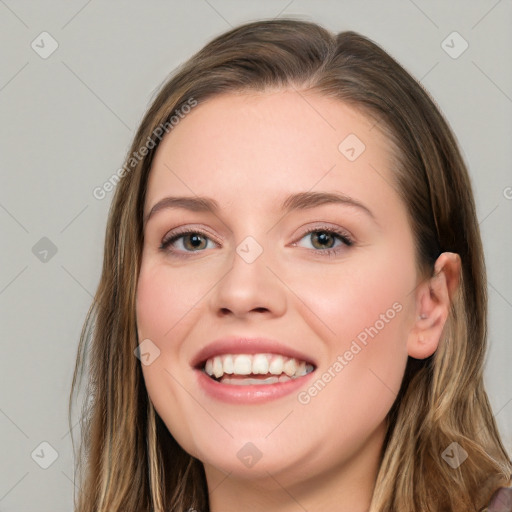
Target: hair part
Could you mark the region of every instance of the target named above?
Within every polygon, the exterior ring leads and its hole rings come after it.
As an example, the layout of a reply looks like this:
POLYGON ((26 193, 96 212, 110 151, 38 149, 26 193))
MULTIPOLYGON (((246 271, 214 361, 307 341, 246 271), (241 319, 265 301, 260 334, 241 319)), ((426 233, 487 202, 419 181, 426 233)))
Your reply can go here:
POLYGON ((199 104, 216 95, 279 90, 311 91, 343 101, 373 119, 392 144, 393 149, 393 184, 405 204, 415 242, 418 272, 426 279, 432 277, 434 262, 442 251, 459 253, 463 265, 460 283, 437 352, 423 361, 409 358, 400 391, 388 415, 388 426, 370 512, 438 512, 442 510, 477 510, 486 505, 493 491, 510 480, 512 464, 501 441, 483 383, 483 368, 487 339, 487 304, 485 263, 470 179, 452 132, 433 101, 419 83, 377 44, 350 30, 335 35, 316 24, 289 18, 247 23, 218 36, 177 69, 160 90, 142 120, 124 164, 149 139, 156 144, 117 185, 107 223, 101 279, 82 331, 70 398, 70 413, 73 396, 88 362, 87 407, 83 409, 84 425, 79 456, 85 469, 76 507, 77 512, 116 512, 209 509, 208 493, 203 464, 187 453, 175 441, 149 400, 140 364, 133 354, 138 344, 135 309, 137 284, 144 238, 142 219, 148 178, 159 141, 155 140, 155 128, 169 124, 170 117, 193 97, 199 104), (457 442, 470 456, 456 469, 449 467, 440 455, 452 442, 457 442))

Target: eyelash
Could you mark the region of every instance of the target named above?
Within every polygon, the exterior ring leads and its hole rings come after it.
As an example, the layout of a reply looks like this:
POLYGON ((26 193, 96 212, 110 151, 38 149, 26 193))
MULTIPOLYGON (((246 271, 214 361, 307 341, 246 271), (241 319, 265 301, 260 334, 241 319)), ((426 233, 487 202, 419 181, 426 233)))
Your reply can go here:
MULTIPOLYGON (((189 257, 177 251, 167 248, 173 243, 185 235, 194 234, 198 234, 205 238, 210 239, 209 235, 200 229, 193 229, 183 228, 185 229, 176 231, 169 237, 164 239, 159 247, 160 250, 172 253, 177 257, 189 257)), ((336 235, 339 240, 341 240, 346 247, 353 246, 354 242, 350 236, 345 232, 328 227, 317 227, 305 232, 300 236, 299 240, 312 233, 320 232, 336 235)), ((312 251, 320 253, 323 256, 331 257, 337 255, 342 250, 342 246, 337 248, 323 249, 312 251)), ((191 254, 203 251, 185 251, 191 254)), ((295 247, 296 243, 293 244, 295 247)))

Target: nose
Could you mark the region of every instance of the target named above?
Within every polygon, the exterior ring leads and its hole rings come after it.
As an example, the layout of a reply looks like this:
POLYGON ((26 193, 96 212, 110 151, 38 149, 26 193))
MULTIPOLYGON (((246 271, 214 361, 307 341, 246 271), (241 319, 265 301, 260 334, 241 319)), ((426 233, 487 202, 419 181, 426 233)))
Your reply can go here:
POLYGON ((232 266, 219 281, 211 296, 211 305, 214 314, 221 316, 232 316, 241 318, 258 313, 264 314, 268 317, 278 317, 284 314, 286 307, 286 286, 279 278, 277 265, 271 264, 266 251, 262 246, 260 250, 250 241, 248 245, 241 243, 233 253, 232 266), (258 252, 253 251, 263 250, 257 257, 253 259, 258 252))

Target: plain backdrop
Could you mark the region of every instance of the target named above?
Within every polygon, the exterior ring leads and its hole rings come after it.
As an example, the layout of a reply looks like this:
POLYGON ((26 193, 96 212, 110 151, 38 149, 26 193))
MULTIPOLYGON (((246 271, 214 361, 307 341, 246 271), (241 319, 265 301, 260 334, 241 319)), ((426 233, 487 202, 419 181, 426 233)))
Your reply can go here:
MULTIPOLYGON (((0 222, 3 242, 0 283, 2 349, 0 399, 0 511, 5 512, 63 512, 72 510, 73 478, 73 454, 67 418, 67 403, 80 331, 100 276, 106 220, 112 192, 102 200, 94 199, 93 188, 102 185, 120 166, 142 116, 161 84, 175 68, 215 36, 239 24, 256 19, 291 16, 320 23, 332 31, 356 30, 376 41, 420 81, 433 96, 457 136, 473 182, 488 269, 489 287, 489 343, 485 379, 492 406, 508 450, 512 452, 512 274, 509 267, 512 260, 512 6, 511 0, 435 1, 428 0, 348 1, 261 0, 257 2, 228 0, 146 1, 122 0, 20 1, 0 0, 0 108, 1 152, 0 222)), ((72 430, 78 439, 78 426, 72 430)))

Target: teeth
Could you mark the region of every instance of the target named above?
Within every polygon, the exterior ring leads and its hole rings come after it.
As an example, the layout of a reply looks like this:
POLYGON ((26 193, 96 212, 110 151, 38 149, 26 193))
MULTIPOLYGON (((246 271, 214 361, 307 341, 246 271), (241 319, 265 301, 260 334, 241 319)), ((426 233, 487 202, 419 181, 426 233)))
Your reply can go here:
POLYGON ((206 362, 205 368, 205 372, 209 375, 213 375, 213 361, 212 359, 208 359, 206 362))
POLYGON ((271 384, 278 383, 279 381, 278 377, 274 376, 264 379, 256 379, 252 378, 238 379, 226 377, 221 380, 223 384, 243 385, 266 384, 271 384))
POLYGON ((283 369, 286 374, 287 375, 291 377, 295 374, 297 367, 297 365, 295 359, 289 359, 289 360, 285 362, 283 369))
POLYGON ((282 382, 303 376, 313 371, 313 366, 302 361, 275 354, 265 353, 259 354, 228 354, 214 357, 207 360, 205 366, 204 370, 209 376, 214 377, 219 381, 222 377, 222 382, 228 384, 242 385, 259 384, 270 384, 278 382, 282 382), (249 377, 244 379, 230 378, 225 374, 232 375, 240 375, 244 376, 253 375, 269 375, 267 379, 249 377))
POLYGON ((271 362, 269 368, 270 373, 274 375, 280 375, 283 371, 284 362, 283 357, 275 357, 271 362))
MULTIPOLYGON (((239 355, 235 357, 234 362, 234 373, 238 375, 248 375, 252 373, 252 360, 251 356, 243 354, 245 355, 239 355)), ((215 375, 218 377, 222 376, 223 370, 221 375, 215 375)), ((220 361, 220 357, 219 358, 220 361)))
POLYGON ((233 357, 230 355, 225 355, 224 358, 223 363, 223 367, 224 373, 231 374, 235 373, 234 372, 234 364, 233 357))
POLYGON ((213 362, 213 373, 217 378, 221 377, 224 373, 223 368, 223 363, 220 357, 216 356, 218 357, 214 357, 213 362))
POLYGON ((260 374, 264 375, 268 373, 269 369, 269 364, 267 356, 263 354, 258 354, 253 357, 252 366, 252 373, 256 374, 260 374))

